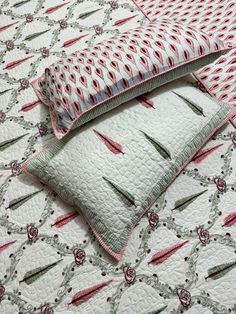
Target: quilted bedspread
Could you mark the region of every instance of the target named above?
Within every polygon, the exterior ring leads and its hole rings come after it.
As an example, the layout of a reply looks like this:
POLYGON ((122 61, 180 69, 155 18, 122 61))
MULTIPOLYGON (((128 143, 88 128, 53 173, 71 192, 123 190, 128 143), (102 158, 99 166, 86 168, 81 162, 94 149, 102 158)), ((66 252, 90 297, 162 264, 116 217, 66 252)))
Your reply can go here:
MULTIPOLYGON (((0 313, 9 314, 40 313, 44 314, 63 313, 123 313, 134 314, 169 313, 174 314, 186 312, 191 314, 206 313, 236 313, 236 154, 236 131, 233 125, 229 124, 219 131, 195 157, 143 218, 133 232, 123 258, 118 264, 108 256, 97 242, 88 226, 74 208, 69 206, 44 185, 21 173, 20 167, 23 162, 44 145, 48 143, 53 136, 47 108, 39 102, 29 83, 42 74, 44 68, 67 54, 144 23, 148 20, 141 9, 130 0, 109 1, 101 0, 55 0, 2 0, 0 6, 1 13, 0 26, 0 230, 0 313), (193 193, 200 188, 206 192, 200 197, 193 193)), ((193 85, 206 92, 202 85, 194 80, 193 85)), ((195 1, 203 4, 211 2, 220 5, 220 1, 195 1)), ((233 1, 223 1, 226 6, 233 1)), ((142 1, 147 5, 151 1, 142 1)), ((216 96, 220 97, 216 88, 216 96)))

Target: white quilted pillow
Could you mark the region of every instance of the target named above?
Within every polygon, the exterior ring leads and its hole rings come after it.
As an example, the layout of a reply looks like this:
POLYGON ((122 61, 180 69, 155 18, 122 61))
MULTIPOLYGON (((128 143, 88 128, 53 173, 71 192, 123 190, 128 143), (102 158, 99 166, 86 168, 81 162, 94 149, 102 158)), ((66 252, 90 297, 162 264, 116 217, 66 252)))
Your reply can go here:
POLYGON ((107 251, 119 261, 123 253, 131 231, 144 213, 173 180, 175 177, 218 127, 222 125, 235 111, 225 104, 217 102, 199 90, 184 83, 176 82, 160 88, 148 95, 143 96, 138 100, 133 100, 94 120, 82 127, 73 131, 70 135, 61 140, 55 140, 50 147, 25 163, 24 170, 36 176, 55 190, 61 197, 80 211, 89 223, 98 239, 107 251))

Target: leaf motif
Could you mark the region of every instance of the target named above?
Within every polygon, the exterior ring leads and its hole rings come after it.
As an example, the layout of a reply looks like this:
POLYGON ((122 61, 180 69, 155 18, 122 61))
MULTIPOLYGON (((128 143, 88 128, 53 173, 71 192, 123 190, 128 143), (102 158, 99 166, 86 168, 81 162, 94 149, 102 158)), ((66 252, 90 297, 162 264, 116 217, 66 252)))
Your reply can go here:
POLYGON ((200 106, 195 103, 187 98, 173 91, 171 92, 173 93, 184 101, 192 111, 198 115, 201 115, 205 117, 203 110, 200 106))
POLYGON ((224 222, 223 227, 226 226, 228 227, 231 226, 236 223, 236 212, 232 212, 234 213, 231 213, 224 218, 224 222))
POLYGON ((82 35, 66 41, 66 42, 63 43, 62 47, 66 48, 71 46, 83 38, 89 35, 87 34, 83 35, 82 35))
POLYGON ((24 134, 15 138, 10 139, 0 143, 0 151, 2 151, 14 144, 24 137, 30 133, 25 133, 27 134, 24 134))
POLYGON ((136 98, 141 104, 143 106, 147 108, 151 108, 155 109, 154 104, 154 102, 150 99, 146 97, 143 95, 140 96, 136 98))
POLYGON ((11 88, 9 89, 7 89, 0 92, 0 96, 6 93, 11 90, 13 89, 11 88))
POLYGON ((43 189, 36 191, 32 193, 27 194, 20 197, 16 198, 11 201, 10 200, 9 206, 5 209, 9 209, 14 210, 16 209, 32 198, 43 190, 43 189))
POLYGON ((56 226, 54 227, 60 228, 68 223, 74 219, 78 216, 79 216, 79 212, 75 211, 74 212, 67 214, 59 216, 51 226, 56 226))
POLYGON ((18 66, 24 62, 28 60, 34 56, 32 55, 29 56, 9 63, 8 63, 4 69, 9 70, 11 70, 18 66))
POLYGON ((192 162, 196 164, 200 163, 203 160, 209 155, 217 149, 222 146, 223 146, 223 144, 219 144, 215 146, 201 151, 194 156, 191 161, 192 162))
POLYGON ((171 159, 171 155, 168 149, 161 144, 157 141, 145 133, 146 132, 141 131, 144 135, 155 148, 164 159, 171 159))
POLYGON ((46 14, 50 14, 56 11, 62 7, 68 4, 69 2, 69 1, 56 6, 48 8, 45 12, 46 14))
POLYGON ((232 261, 234 262, 225 263, 215 266, 209 269, 208 270, 208 276, 204 279, 206 279, 210 278, 214 280, 218 279, 222 277, 230 271, 236 266, 236 261, 232 261))
POLYGON ((166 309, 167 307, 167 305, 164 306, 154 311, 149 312, 146 314, 156 314, 160 313, 166 309))
POLYGON ((78 17, 78 19, 85 19, 97 12, 101 10, 102 9, 96 9, 94 10, 80 14, 78 17))
POLYGON ((34 33, 30 35, 26 36, 24 40, 30 41, 44 34, 50 30, 49 28, 48 30, 47 30, 40 32, 34 33))
POLYGON ((137 16, 137 14, 133 16, 132 16, 122 19, 116 21, 113 25, 114 26, 119 26, 117 27, 122 26, 137 16))
POLYGON ((0 28, 0 32, 4 31, 14 25, 18 23, 18 21, 11 23, 4 26, 0 28))
POLYGON ((151 260, 148 262, 156 265, 157 265, 163 262, 167 259, 183 246, 190 241, 187 240, 181 243, 178 243, 162 250, 153 255, 151 260))
POLYGON ((0 246, 0 253, 6 249, 10 246, 14 244, 17 240, 13 240, 13 241, 6 243, 0 246))
POLYGON ((13 7, 17 8, 31 1, 32 0, 24 0, 19 2, 18 2, 13 5, 13 7))
POLYGON ((120 154, 120 153, 124 154, 123 151, 123 149, 121 145, 114 141, 110 139, 110 138, 94 129, 93 128, 94 133, 98 136, 111 152, 115 154, 120 154))
POLYGON ((69 305, 78 306, 90 299, 92 297, 100 290, 104 287, 110 284, 113 280, 112 279, 107 281, 93 286, 89 288, 85 289, 81 291, 80 291, 73 296, 72 300, 69 304, 69 305))
POLYGON ((206 192, 207 190, 208 189, 204 190, 198 193, 185 197, 180 199, 175 202, 175 207, 171 210, 177 210, 182 211, 194 201, 200 196, 206 192))
POLYGON ((50 264, 48 264, 48 265, 36 268, 27 272, 26 273, 23 278, 19 283, 24 282, 28 285, 32 284, 35 281, 54 267, 62 261, 62 259, 50 264))
POLYGON ((40 102, 40 100, 36 100, 36 101, 28 103, 22 106, 20 110, 18 111, 26 112, 32 109, 37 106, 40 102))
POLYGON ((128 192, 120 187, 116 184, 112 182, 108 179, 105 177, 102 178, 113 188, 116 193, 118 193, 119 196, 121 196, 122 200, 128 201, 130 204, 135 206, 136 208, 135 199, 129 192, 128 192))

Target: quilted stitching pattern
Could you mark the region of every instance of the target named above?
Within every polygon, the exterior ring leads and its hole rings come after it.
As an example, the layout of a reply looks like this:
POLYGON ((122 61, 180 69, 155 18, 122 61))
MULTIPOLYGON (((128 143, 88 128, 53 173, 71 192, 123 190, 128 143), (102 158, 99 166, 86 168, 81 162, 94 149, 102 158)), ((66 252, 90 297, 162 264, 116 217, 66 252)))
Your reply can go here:
POLYGON ((180 85, 178 89, 172 84, 153 93, 152 100, 159 105, 151 110, 138 105, 134 101, 126 104, 124 108, 119 107, 106 115, 99 117, 89 124, 74 131, 68 139, 57 141, 31 161, 26 163, 26 169, 51 187, 65 200, 74 206, 77 206, 94 230, 95 234, 108 252, 119 260, 122 255, 130 233, 142 215, 169 184, 177 173, 204 142, 218 125, 224 121, 231 109, 223 104, 218 104, 193 87, 188 89, 197 101, 193 102, 186 95, 186 88, 180 85))
MULTIPOLYGON (((51 139, 51 129, 47 114, 48 110, 38 100, 31 87, 23 89, 21 85, 27 87, 27 81, 40 76, 44 68, 69 53, 84 48, 111 36, 142 24, 144 20, 142 13, 130 1, 124 0, 115 1, 93 0, 64 1, 38 0, 24 1, 23 0, 1 1, 1 16, 0 27, 2 71, 0 93, 0 138, 1 143, 0 162, 0 270, 0 313, 9 314, 27 313, 82 314, 94 313, 98 314, 111 313, 143 314, 154 313, 161 309, 163 314, 174 312, 180 314, 191 301, 186 312, 197 314, 204 313, 228 314, 236 311, 236 292, 235 268, 217 280, 207 278, 209 268, 234 261, 236 248, 235 225, 224 227, 224 219, 235 212, 236 194, 236 175, 235 166, 236 132, 231 124, 222 129, 198 154, 203 157, 192 161, 143 218, 133 232, 125 255, 119 264, 113 264, 107 255, 94 239, 92 233, 84 222, 81 215, 74 216, 74 208, 63 202, 43 185, 20 172, 20 165, 23 159, 27 158, 51 139), (76 293, 106 282, 111 278, 113 282, 98 291, 78 307, 69 304, 76 293), (178 243, 190 241, 162 263, 157 265, 149 263, 153 255, 178 243), (22 281, 26 272, 57 262, 61 261, 29 285, 22 281), (197 198, 182 211, 172 210, 178 200, 206 189, 208 190, 201 197, 197 198), (13 68, 3 70, 9 63, 32 55, 35 56, 13 68), (31 40, 24 40, 30 35, 40 33, 48 28, 52 30, 31 40), (26 201, 14 206, 15 200, 23 197, 26 201), (76 42, 78 35, 89 34, 76 42), (66 4, 56 10, 50 9, 61 4, 66 4), (33 195, 34 191, 42 191, 29 198, 29 194, 33 195), (189 292, 177 291, 180 287, 189 292), (4 30, 4 26, 13 24, 4 30), (66 42, 73 44, 64 46, 66 42), (28 225, 35 226, 27 229, 28 225), (60 25, 68 27, 62 29, 60 25)), ((159 106, 146 94, 136 102, 148 110, 159 106)), ((188 80, 188 84, 193 84, 205 92, 200 84, 188 80)), ((224 6, 229 1, 221 1, 224 6)), ((225 76, 221 73, 220 82, 225 76)), ((209 3, 205 0, 202 4, 209 3)))

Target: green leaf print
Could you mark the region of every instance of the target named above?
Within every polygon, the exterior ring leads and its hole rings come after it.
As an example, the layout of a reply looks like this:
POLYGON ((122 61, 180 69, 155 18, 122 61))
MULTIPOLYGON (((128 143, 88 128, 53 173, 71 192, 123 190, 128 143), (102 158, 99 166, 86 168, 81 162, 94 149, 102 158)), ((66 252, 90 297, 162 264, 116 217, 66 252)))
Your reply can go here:
POLYGON ((26 36, 24 40, 30 41, 44 34, 50 30, 49 28, 48 30, 47 30, 40 32, 34 33, 30 35, 26 36))
POLYGON ((131 204, 135 206, 136 206, 135 201, 135 199, 130 193, 123 189, 115 183, 111 182, 110 180, 105 177, 102 178, 113 188, 116 193, 118 193, 119 196, 121 196, 122 200, 128 201, 131 204))
POLYGON ((25 133, 27 134, 24 134, 20 136, 4 141, 0 143, 0 151, 2 151, 14 144, 24 137, 30 133, 25 133))
POLYGON ((48 265, 36 268, 27 272, 26 273, 23 278, 19 283, 24 282, 28 285, 32 284, 35 281, 54 267, 62 261, 62 259, 58 261, 48 265))
POLYGON ((78 17, 78 19, 85 19, 97 12, 101 10, 102 9, 96 9, 94 10, 80 14, 78 17))
POLYGON ((175 92, 171 92, 173 93, 184 101, 192 111, 198 115, 200 115, 205 116, 202 108, 198 105, 192 101, 185 97, 175 92))
POLYGON ((206 192, 208 190, 203 190, 205 191, 202 191, 198 193, 185 197, 180 199, 175 202, 175 207, 171 210, 177 210, 182 211, 189 205, 194 201, 200 196, 206 192))
POLYGON ((160 143, 145 133, 146 132, 141 131, 148 140, 155 148, 164 159, 171 159, 171 155, 168 149, 165 147, 160 143))
POLYGON ((208 270, 208 276, 204 279, 206 279, 210 278, 214 280, 218 279, 222 277, 230 271, 235 267, 236 267, 236 261, 232 261, 234 262, 225 263, 215 266, 209 269, 208 270))
POLYGON ((42 188, 41 190, 31 193, 24 195, 20 197, 16 198, 11 201, 10 202, 8 208, 7 206, 7 210, 9 207, 11 210, 15 210, 16 209, 29 200, 42 191, 44 190, 42 188))

